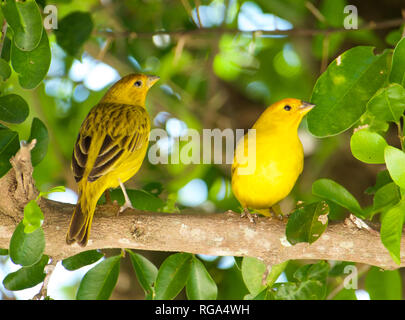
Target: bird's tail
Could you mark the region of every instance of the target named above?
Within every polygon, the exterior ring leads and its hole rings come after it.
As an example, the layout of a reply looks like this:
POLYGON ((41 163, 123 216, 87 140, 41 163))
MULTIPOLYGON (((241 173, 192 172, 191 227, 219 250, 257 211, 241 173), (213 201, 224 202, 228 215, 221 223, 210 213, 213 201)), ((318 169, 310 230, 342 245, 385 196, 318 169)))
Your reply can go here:
POLYGON ((90 197, 83 192, 79 193, 79 199, 72 216, 67 234, 66 239, 67 244, 71 244, 76 241, 80 246, 86 246, 89 238, 91 226, 98 198, 99 197, 90 197))
POLYGON ((280 218, 284 217, 284 213, 282 212, 280 207, 279 204, 276 204, 271 207, 272 208, 259 209, 255 209, 255 211, 256 211, 263 215, 267 217, 271 217, 273 216, 279 218, 280 218))

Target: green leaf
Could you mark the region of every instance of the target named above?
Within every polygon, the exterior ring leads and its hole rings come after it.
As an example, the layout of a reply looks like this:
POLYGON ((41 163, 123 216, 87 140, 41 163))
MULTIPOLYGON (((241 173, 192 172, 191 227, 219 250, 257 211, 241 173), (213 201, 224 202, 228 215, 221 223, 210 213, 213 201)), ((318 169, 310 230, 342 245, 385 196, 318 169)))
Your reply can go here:
POLYGON ((324 137, 338 134, 348 129, 356 122, 357 122, 366 109, 366 103, 382 85, 386 78, 386 71, 389 54, 388 49, 378 56, 373 53, 373 47, 358 46, 348 50, 341 55, 330 64, 327 69, 318 79, 314 87, 311 100, 316 106, 308 115, 307 119, 309 131, 316 136, 320 137, 324 137))
POLYGON ((8 249, 1 249, 0 247, 0 255, 8 255, 8 249))
POLYGON ((16 154, 20 147, 18 133, 14 131, 10 130, 2 125, 0 125, 0 178, 4 175, 9 171, 11 167, 10 158, 16 154))
POLYGON ((151 294, 153 291, 153 285, 155 282, 158 272, 158 270, 155 265, 146 258, 141 255, 134 252, 130 250, 126 250, 129 254, 131 262, 135 271, 135 273, 139 283, 144 290, 146 294, 151 294))
POLYGON ((314 203, 308 205, 302 206, 293 211, 292 215, 289 217, 286 228, 286 235, 287 239, 292 245, 301 242, 305 242, 312 243, 318 239, 327 228, 328 222, 329 207, 326 202, 322 201, 314 203))
POLYGON ((359 217, 363 217, 363 212, 358 202, 351 193, 342 186, 336 182, 332 180, 328 179, 319 179, 313 183, 312 188, 312 193, 317 196, 321 198, 329 200, 347 209, 354 214, 359 217))
POLYGON ((387 143, 383 137, 377 133, 370 131, 366 129, 362 129, 355 132, 352 136, 350 142, 351 151, 354 157, 359 160, 366 163, 373 164, 384 163, 384 150, 387 145, 387 143))
POLYGON ((70 257, 63 260, 62 259, 62 264, 64 268, 70 271, 73 271, 81 268, 85 266, 90 265, 100 260, 104 255, 96 250, 90 250, 82 252, 70 257))
POLYGON ((313 280, 317 280, 323 283, 325 283, 329 272, 330 267, 328 263, 324 261, 321 261, 315 264, 308 264, 303 266, 296 270, 293 277, 299 281, 313 280))
POLYGON ((10 66, 8 62, 1 58, 0 59, 0 77, 1 77, 3 81, 5 81, 9 78, 11 74, 11 70, 10 66))
POLYGON ((110 297, 115 286, 118 278, 119 273, 121 256, 113 256, 102 261, 86 273, 81 282, 77 293, 76 300, 106 300, 110 297))
POLYGON ((38 46, 33 51, 26 51, 20 50, 17 46, 13 45, 11 49, 11 61, 13 69, 19 74, 19 84, 26 89, 32 89, 38 86, 45 77, 49 69, 51 60, 51 53, 48 38, 46 32, 43 32, 42 38, 38 46))
POLYGON ((34 167, 40 163, 47 153, 49 140, 48 131, 46 127, 42 121, 38 118, 34 118, 32 122, 30 136, 28 141, 32 141, 34 139, 38 140, 35 146, 31 152, 31 160, 34 167))
POLYGON ((379 189, 377 191, 374 196, 373 203, 373 211, 374 213, 382 211, 387 208, 387 207, 397 203, 400 201, 400 194, 398 186, 394 183, 392 182, 383 186, 379 189))
POLYGON ((338 292, 333 298, 333 300, 357 300, 357 295, 356 297, 355 290, 353 289, 346 289, 344 288, 338 292))
POLYGON ((262 283, 264 274, 266 270, 266 266, 264 262, 256 258, 252 257, 243 257, 241 269, 243 280, 250 293, 256 295, 260 293, 265 287, 262 283))
POLYGON ((389 170, 382 170, 377 173, 377 176, 375 185, 366 189, 365 193, 369 194, 373 194, 383 186, 391 182, 392 182, 392 180, 388 171, 389 170))
POLYGON ((14 123, 16 124, 21 123, 28 117, 29 113, 29 109, 28 105, 24 99, 20 96, 15 94, 5 95, 0 97, 0 120, 10 123, 14 123))
POLYGON ((385 161, 389 172, 391 177, 396 184, 405 190, 405 152, 402 151, 396 148, 388 145, 385 149, 385 161))
POLYGON ((371 300, 402 300, 402 282, 401 275, 399 270, 393 270, 391 271, 387 270, 383 271, 376 267, 372 267, 367 274, 365 281, 365 287, 368 292, 370 296, 371 300))
POLYGON ((22 222, 24 225, 24 232, 27 233, 31 233, 40 228, 44 219, 44 217, 43 213, 41 209, 35 200, 32 200, 25 206, 24 211, 24 217, 22 222))
MULTIPOLYGON (((139 190, 127 189, 127 193, 129 197, 134 208, 141 210, 150 211, 157 211, 162 208, 165 204, 163 200, 157 197, 150 193, 143 190, 139 190)), ((112 190, 110 194, 113 201, 115 200, 121 205, 123 205, 125 201, 122 191, 120 189, 112 190)))
POLYGON ((34 231, 30 233, 24 233, 24 225, 21 221, 16 228, 11 238, 9 251, 11 260, 16 264, 19 264, 23 266, 29 266, 33 265, 39 261, 42 257, 43 252, 45 248, 45 239, 43 229, 39 228, 34 231))
POLYGON ((203 263, 199 259, 194 256, 191 265, 191 269, 189 277, 186 286, 186 295, 189 300, 215 300, 217 297, 218 289, 216 284, 206 269, 203 263))
POLYGON ((326 288, 324 284, 319 281, 315 280, 309 280, 297 283, 293 282, 284 283, 280 284, 274 296, 275 300, 319 300, 324 299, 325 295, 326 288))
POLYGON ((155 300, 170 300, 175 298, 184 287, 189 277, 193 255, 188 253, 177 253, 171 255, 164 261, 159 269, 158 274, 156 279, 155 290, 156 295, 155 296, 155 300))
POLYGON ((77 56, 79 53, 83 45, 90 37, 91 33, 93 29, 93 22, 90 13, 76 11, 69 14, 62 19, 58 24, 58 29, 54 31, 56 36, 57 43, 71 56, 77 56))
POLYGON ((367 110, 379 120, 386 121, 398 122, 400 118, 404 112, 405 108, 405 89, 400 85, 394 83, 385 88, 380 89, 369 101, 367 104, 367 110))
POLYGON ((382 215, 381 222, 381 227, 380 234, 382 243, 386 247, 390 254, 393 260, 399 265, 400 263, 400 251, 402 231, 403 226, 405 217, 405 201, 403 200, 396 205, 387 211, 382 215))
POLYGON ((405 38, 402 38, 397 44, 396 48, 394 49, 392 61, 391 71, 389 79, 390 79, 390 82, 394 82, 403 85, 401 86, 405 86, 405 38))
POLYGON ((41 191, 39 195, 39 197, 47 197, 51 194, 57 192, 66 192, 66 190, 65 186, 56 186, 58 187, 54 187, 48 191, 41 191))
POLYGON ((23 267, 15 272, 9 274, 4 278, 3 283, 4 287, 9 290, 14 291, 21 290, 33 287, 42 282, 46 275, 44 269, 48 262, 49 256, 43 255, 41 259, 35 264, 31 266, 27 267, 23 267))
POLYGON ((18 1, 12 0, 7 0, 1 4, 3 14, 14 33, 14 43, 20 50, 31 51, 37 47, 44 32, 43 30, 41 14, 35 0, 18 1))

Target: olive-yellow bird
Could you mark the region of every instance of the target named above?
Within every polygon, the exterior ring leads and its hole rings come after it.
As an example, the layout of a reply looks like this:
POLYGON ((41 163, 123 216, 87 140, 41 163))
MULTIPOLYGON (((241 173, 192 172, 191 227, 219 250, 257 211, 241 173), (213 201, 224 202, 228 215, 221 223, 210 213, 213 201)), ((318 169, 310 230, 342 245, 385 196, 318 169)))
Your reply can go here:
POLYGON ((66 241, 69 245, 75 241, 82 246, 86 246, 89 238, 92 221, 97 202, 106 189, 121 186, 125 199, 125 204, 121 207, 120 211, 132 206, 123 183, 136 174, 140 167, 147 151, 150 129, 150 122, 148 114, 145 108, 145 101, 148 90, 160 77, 141 74, 131 74, 124 77, 112 86, 97 105, 93 107, 82 124, 74 149, 72 159, 72 168, 75 179, 78 184, 79 199, 71 219, 66 241))
POLYGON ((303 169, 303 147, 298 135, 298 126, 304 117, 315 105, 296 99, 284 99, 268 107, 261 115, 253 126, 254 131, 250 134, 248 133, 238 142, 232 167, 232 189, 235 196, 243 207, 242 216, 247 216, 251 221, 255 221, 249 212, 248 207, 266 216, 270 216, 272 212, 277 215, 281 214, 278 203, 290 193, 303 169))

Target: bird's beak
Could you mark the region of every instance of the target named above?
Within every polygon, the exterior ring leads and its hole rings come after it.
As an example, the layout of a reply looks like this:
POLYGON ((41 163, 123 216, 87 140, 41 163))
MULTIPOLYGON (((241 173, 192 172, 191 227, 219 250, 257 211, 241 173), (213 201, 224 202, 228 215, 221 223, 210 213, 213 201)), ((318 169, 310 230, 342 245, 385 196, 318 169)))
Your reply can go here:
POLYGON ((151 76, 148 76, 147 80, 147 84, 148 88, 152 87, 160 78, 159 76, 149 75, 151 76))
POLYGON ((308 113, 314 106, 315 108, 315 105, 304 101, 302 101, 302 105, 299 108, 300 112, 304 114, 308 113))

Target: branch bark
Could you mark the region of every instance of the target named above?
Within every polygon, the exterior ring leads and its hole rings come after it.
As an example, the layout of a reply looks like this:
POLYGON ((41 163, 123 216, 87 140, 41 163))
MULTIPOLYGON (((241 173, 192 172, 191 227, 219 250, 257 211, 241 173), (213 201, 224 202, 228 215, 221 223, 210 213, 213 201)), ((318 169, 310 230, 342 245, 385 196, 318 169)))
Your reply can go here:
MULTIPOLYGON (((42 198, 39 204, 44 213, 45 219, 43 227, 46 239, 45 253, 57 261, 86 250, 108 248, 129 248, 147 250, 195 253, 224 256, 248 256, 260 258, 268 264, 277 264, 290 259, 321 259, 350 261, 378 266, 387 269, 394 269, 400 267, 394 263, 386 249, 382 245, 378 232, 360 229, 349 218, 343 223, 330 224, 324 234, 314 244, 300 243, 293 246, 288 243, 285 236, 285 222, 273 219, 259 217, 255 225, 242 218, 237 213, 214 213, 210 214, 194 213, 171 214, 165 213, 143 212, 128 209, 122 215, 115 217, 118 207, 111 205, 98 206, 92 226, 90 238, 87 247, 83 248, 76 244, 68 246, 65 242, 65 236, 74 206, 42 198)), ((26 192, 22 197, 18 192, 15 170, 13 169, 0 180, 0 191, 3 195, 0 199, 0 248, 7 248, 17 223, 23 218, 22 209, 27 200, 26 192), (16 220, 16 212, 20 213, 16 220)), ((405 237, 401 239, 401 266, 405 266, 405 237)), ((24 172, 29 175, 31 163, 23 162, 28 168, 24 172)), ((18 153, 14 159, 20 158, 18 153)))

